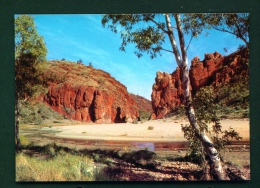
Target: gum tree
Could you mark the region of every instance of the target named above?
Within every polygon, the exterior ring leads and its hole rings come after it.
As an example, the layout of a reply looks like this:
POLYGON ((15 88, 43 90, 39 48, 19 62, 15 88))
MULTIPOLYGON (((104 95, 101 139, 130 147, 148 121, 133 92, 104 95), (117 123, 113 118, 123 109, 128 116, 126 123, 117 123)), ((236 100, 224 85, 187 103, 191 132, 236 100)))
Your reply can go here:
POLYGON ((47 52, 43 37, 39 36, 35 25, 33 17, 26 15, 22 15, 15 17, 15 24, 14 22, 15 30, 15 119, 15 131, 16 149, 20 150, 21 146, 19 135, 19 112, 22 102, 33 96, 44 89, 43 87, 44 82, 43 75, 45 68, 44 64, 47 52))
POLYGON ((202 32, 204 28, 209 29, 216 27, 220 25, 220 22, 214 21, 215 25, 210 22, 205 22, 204 15, 201 21, 198 14, 196 15, 166 14, 161 15, 151 14, 126 14, 122 15, 103 15, 102 20, 102 25, 109 28, 113 33, 118 33, 118 26, 124 29, 120 33, 122 41, 120 48, 121 51, 125 51, 125 47, 129 44, 134 44, 136 49, 135 53, 139 59, 146 52, 153 60, 157 55, 161 55, 160 51, 167 51, 174 55, 176 61, 181 71, 182 78, 183 96, 183 102, 185 106, 187 117, 196 137, 200 140, 205 151, 210 158, 214 173, 219 180, 226 180, 228 178, 222 165, 219 154, 211 139, 206 135, 204 131, 200 131, 200 128, 196 120, 195 111, 192 102, 191 93, 189 88, 190 84, 187 53, 187 49, 193 37, 198 37, 202 32), (163 44, 168 39, 171 45, 171 49, 165 49, 163 44), (185 34, 191 36, 187 47, 184 37, 185 34))
POLYGON ((247 13, 241 13, 237 14, 233 13, 206 13, 204 14, 185 14, 183 21, 185 30, 186 29, 193 28, 200 30, 205 29, 214 29, 219 31, 228 33, 234 35, 238 38, 242 40, 245 44, 246 47, 249 47, 249 14, 247 13))

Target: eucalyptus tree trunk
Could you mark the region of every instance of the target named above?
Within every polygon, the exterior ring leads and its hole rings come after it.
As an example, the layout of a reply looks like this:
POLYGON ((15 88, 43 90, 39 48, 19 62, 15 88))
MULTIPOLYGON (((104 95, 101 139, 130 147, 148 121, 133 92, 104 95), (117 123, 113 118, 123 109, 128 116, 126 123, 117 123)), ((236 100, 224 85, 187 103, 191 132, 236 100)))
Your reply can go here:
POLYGON ((19 122, 20 114, 20 105, 19 101, 18 94, 16 94, 15 105, 15 137, 16 149, 18 152, 21 148, 21 145, 19 135, 19 126, 20 120, 19 122))
POLYGON ((191 95, 190 90, 190 83, 188 65, 188 60, 186 51, 185 46, 183 31, 181 25, 180 15, 176 14, 174 15, 177 26, 177 28, 179 39, 181 52, 181 56, 176 43, 176 42, 172 28, 171 24, 170 17, 167 13, 165 16, 168 33, 167 33, 171 42, 172 47, 177 63, 181 70, 184 101, 183 101, 186 108, 186 112, 189 120, 190 125, 192 126, 195 131, 195 134, 197 138, 201 141, 204 148, 204 149, 209 156, 213 165, 212 166, 218 179, 221 180, 227 180, 227 177, 224 169, 223 169, 221 161, 218 152, 215 147, 213 143, 210 139, 205 133, 200 131, 198 124, 196 122, 195 112, 192 103, 191 95))

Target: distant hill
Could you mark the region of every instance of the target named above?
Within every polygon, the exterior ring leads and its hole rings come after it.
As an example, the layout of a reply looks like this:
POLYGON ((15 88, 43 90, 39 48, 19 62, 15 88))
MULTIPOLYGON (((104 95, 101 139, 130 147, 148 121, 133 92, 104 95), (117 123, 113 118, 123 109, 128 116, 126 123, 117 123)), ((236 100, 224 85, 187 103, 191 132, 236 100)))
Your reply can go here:
POLYGON ((47 94, 43 96, 43 101, 54 110, 60 114, 68 118, 85 122, 105 123, 134 122, 139 118, 139 112, 142 111, 151 113, 152 110, 150 101, 140 96, 128 93, 127 88, 108 73, 102 70, 96 69, 91 66, 85 66, 83 64, 65 61, 49 61, 47 64, 47 70, 45 76, 49 81, 49 85, 47 94))

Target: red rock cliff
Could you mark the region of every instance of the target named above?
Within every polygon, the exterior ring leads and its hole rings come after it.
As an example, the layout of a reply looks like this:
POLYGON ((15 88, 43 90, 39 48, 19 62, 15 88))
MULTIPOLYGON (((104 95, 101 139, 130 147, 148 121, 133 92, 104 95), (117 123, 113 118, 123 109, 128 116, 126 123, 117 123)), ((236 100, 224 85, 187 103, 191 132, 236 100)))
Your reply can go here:
POLYGON ((86 66, 73 63, 59 62, 51 62, 48 69, 49 70, 45 77, 51 78, 55 74, 53 81, 49 83, 48 93, 45 95, 44 100, 51 108, 69 118, 85 122, 106 123, 132 122, 138 118, 139 114, 138 110, 140 110, 134 98, 127 92, 127 88, 104 71, 95 69, 91 67, 86 66))
MULTIPOLYGON (((192 60, 189 73, 191 87, 193 95, 197 91, 202 87, 211 85, 215 87, 225 82, 229 82, 233 80, 238 75, 242 76, 248 74, 248 66, 240 59, 244 58, 248 58, 248 52, 246 49, 242 49, 235 52, 227 56, 223 56, 217 52, 210 54, 206 54, 204 59, 202 62, 197 56, 192 60)), ((153 86, 151 98, 152 98, 152 107, 153 111, 152 114, 151 119, 162 118, 173 109, 178 106, 182 104, 183 93, 181 80, 180 69, 178 68, 171 74, 159 72, 158 71, 155 79, 155 83, 153 86)))

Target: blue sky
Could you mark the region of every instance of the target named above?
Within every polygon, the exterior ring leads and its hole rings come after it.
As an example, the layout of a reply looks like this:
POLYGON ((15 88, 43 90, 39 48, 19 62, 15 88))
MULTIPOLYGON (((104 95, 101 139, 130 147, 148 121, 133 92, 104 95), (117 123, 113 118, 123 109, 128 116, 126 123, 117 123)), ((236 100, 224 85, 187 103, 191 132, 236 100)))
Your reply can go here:
MULTIPOLYGON (((166 52, 162 52, 162 56, 159 56, 151 61, 150 56, 145 54, 139 60, 134 53, 134 45, 130 45, 126 47, 126 52, 118 51, 121 43, 120 34, 115 34, 107 28, 102 27, 101 21, 102 15, 98 14, 70 15, 63 14, 53 15, 47 15, 39 14, 37 15, 32 15, 38 30, 39 35, 44 37, 44 40, 48 49, 47 60, 60 60, 64 58, 69 61, 75 62, 80 59, 88 66, 90 61, 94 68, 101 69, 109 73, 128 88, 128 92, 139 95, 151 100, 152 87, 157 71, 161 71, 171 73, 176 69, 177 65, 173 54, 166 52)), ((188 55, 189 63, 197 55, 202 61, 204 57, 204 53, 212 53, 216 51, 224 55, 231 53, 236 50, 240 44, 244 43, 231 34, 211 30, 202 32, 204 33, 197 39, 193 39, 188 50, 188 55), (225 53, 224 48, 229 52, 225 53), (206 32, 210 34, 205 36, 206 32)), ((170 50, 170 43, 166 37, 165 48, 170 50)), ((186 41, 186 45, 188 44, 189 36, 186 41)))

